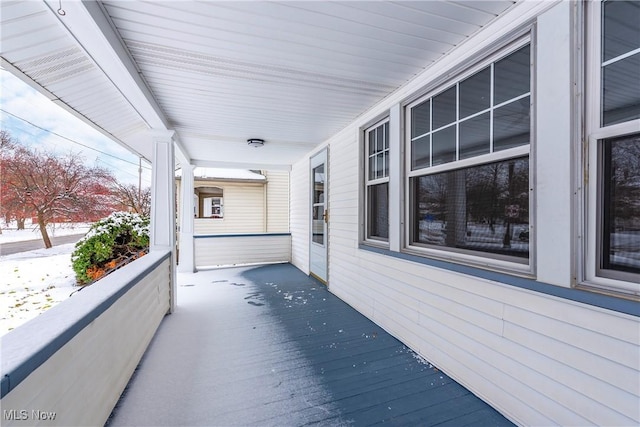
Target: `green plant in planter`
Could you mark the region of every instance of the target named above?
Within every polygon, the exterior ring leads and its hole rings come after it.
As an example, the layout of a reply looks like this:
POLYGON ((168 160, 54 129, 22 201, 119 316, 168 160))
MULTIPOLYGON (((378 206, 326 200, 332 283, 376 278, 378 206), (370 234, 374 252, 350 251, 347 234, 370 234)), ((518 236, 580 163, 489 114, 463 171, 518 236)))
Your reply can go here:
POLYGON ((149 242, 149 219, 138 214, 125 212, 116 212, 93 224, 85 236, 76 243, 72 258, 72 267, 75 273, 78 284, 85 285, 98 279, 111 270, 122 264, 141 256, 148 252, 149 242))

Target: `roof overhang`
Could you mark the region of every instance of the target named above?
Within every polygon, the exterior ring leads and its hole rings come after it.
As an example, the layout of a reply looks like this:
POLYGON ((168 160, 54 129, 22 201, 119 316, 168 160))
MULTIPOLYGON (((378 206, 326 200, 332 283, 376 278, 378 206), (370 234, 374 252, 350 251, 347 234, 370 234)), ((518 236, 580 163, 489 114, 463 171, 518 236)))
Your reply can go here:
POLYGON ((2 2, 2 65, 47 95, 52 100, 144 158, 151 158, 151 131, 175 131, 178 161, 204 167, 229 167, 251 169, 289 169, 292 164, 353 122, 357 117, 433 64, 512 6, 511 0, 443 2, 431 1, 312 2, 298 1, 273 2, 111 1, 70 1, 46 0, 42 2, 2 2), (247 145, 247 138, 264 138, 265 146, 258 149, 247 145))

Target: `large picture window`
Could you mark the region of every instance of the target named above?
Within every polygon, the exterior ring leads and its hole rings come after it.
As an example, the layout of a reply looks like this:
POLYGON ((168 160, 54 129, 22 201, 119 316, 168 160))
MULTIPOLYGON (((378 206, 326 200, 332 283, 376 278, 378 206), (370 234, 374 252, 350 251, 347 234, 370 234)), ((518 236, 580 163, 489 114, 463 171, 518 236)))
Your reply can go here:
POLYGON ((588 162, 589 188, 587 199, 587 236, 586 283, 590 285, 640 295, 640 197, 640 25, 640 3, 636 1, 608 0, 599 2, 590 2, 587 12, 590 19, 587 26, 591 53, 587 75, 589 94, 588 110, 589 156, 588 162))
POLYGON ((413 195, 415 224, 413 242, 518 257, 527 259, 529 250, 529 199, 528 195, 529 173, 529 159, 525 157, 417 177, 412 179, 413 195))
POLYGON ((447 250, 449 259, 455 253, 529 265, 530 240, 529 235, 530 192, 529 153, 531 134, 531 47, 526 40, 469 72, 460 79, 409 105, 406 117, 409 143, 407 164, 409 184, 409 248, 438 255, 432 251, 447 250))
POLYGON ((365 131, 365 150, 366 154, 365 187, 366 209, 365 220, 366 240, 387 242, 389 235, 389 121, 384 120, 365 131))

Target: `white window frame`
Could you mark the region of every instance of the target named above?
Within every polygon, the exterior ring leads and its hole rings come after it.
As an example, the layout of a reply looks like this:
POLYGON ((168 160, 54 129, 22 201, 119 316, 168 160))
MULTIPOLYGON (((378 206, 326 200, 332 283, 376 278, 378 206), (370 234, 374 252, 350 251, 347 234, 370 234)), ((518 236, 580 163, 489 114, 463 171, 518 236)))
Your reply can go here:
MULTIPOLYGON (((405 106, 405 222, 404 233, 405 245, 403 251, 412 254, 485 268, 530 277, 534 274, 534 254, 535 246, 533 237, 529 239, 529 257, 518 260, 507 259, 497 254, 478 252, 471 253, 458 251, 454 248, 429 246, 413 242, 412 231, 413 211, 412 200, 411 178, 428 175, 527 156, 529 160, 529 177, 530 187, 534 187, 534 174, 533 147, 535 143, 535 65, 532 60, 530 74, 530 90, 528 94, 519 96, 495 106, 492 99, 488 108, 465 118, 462 121, 479 116, 504 104, 529 96, 531 104, 530 113, 530 139, 529 144, 493 152, 493 114, 490 120, 490 153, 429 167, 412 170, 411 153, 411 109, 416 106, 454 86, 488 66, 508 56, 524 46, 529 45, 532 59, 535 49, 532 33, 527 34, 511 42, 483 58, 483 60, 468 68, 453 78, 439 85, 405 106)), ((529 233, 533 232, 535 219, 534 204, 534 191, 529 192, 529 233)), ((493 65, 491 65, 491 96, 493 99, 493 65)), ((459 104, 457 103, 456 123, 460 123, 459 104)), ((456 146, 456 158, 458 157, 459 145, 456 146)))
MULTIPOLYGON (((383 238, 369 235, 369 188, 373 186, 386 183, 389 191, 390 180, 389 175, 390 166, 389 161, 390 155, 390 118, 387 117, 364 129, 364 167, 364 229, 363 234, 364 238, 364 242, 378 246, 389 247, 389 238, 383 238), (385 148, 381 151, 376 151, 372 154, 369 154, 370 141, 369 137, 369 133, 384 125, 387 126, 389 137, 386 142, 385 148), (370 159, 381 153, 386 154, 386 157, 383 156, 383 162, 385 162, 387 171, 386 176, 379 178, 370 179, 370 159)), ((389 235, 391 224, 388 224, 387 234, 389 235)), ((389 218, 389 211, 387 215, 389 218)))
MULTIPOLYGON (((601 120, 601 71, 603 65, 601 61, 602 27, 602 1, 593 1, 587 3, 587 41, 586 75, 587 79, 586 102, 586 147, 585 151, 586 158, 583 163, 586 192, 583 202, 586 213, 585 241, 582 248, 583 270, 577 284, 591 288, 618 293, 640 295, 640 275, 612 270, 603 270, 599 267, 602 256, 602 233, 601 224, 603 207, 602 202, 602 169, 603 161, 602 152, 604 140, 629 135, 640 132, 640 118, 603 127, 601 120)), ((610 63, 630 55, 626 54, 605 62, 610 63)))

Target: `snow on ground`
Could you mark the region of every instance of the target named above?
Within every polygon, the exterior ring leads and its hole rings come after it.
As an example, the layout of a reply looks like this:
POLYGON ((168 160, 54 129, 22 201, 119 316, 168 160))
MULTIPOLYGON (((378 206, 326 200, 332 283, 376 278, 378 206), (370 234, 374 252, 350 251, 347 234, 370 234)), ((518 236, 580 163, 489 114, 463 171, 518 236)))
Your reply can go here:
MULTIPOLYGON (((32 240, 36 240, 43 239, 37 225, 27 224, 25 226, 25 230, 17 230, 15 222, 6 227, 2 227, 2 232, 0 235, 0 244, 19 241, 32 240)), ((84 223, 58 223, 54 224, 48 224, 47 229, 50 237, 62 236, 76 234, 85 234, 89 229, 92 224, 84 223)))
POLYGON ((72 243, 53 247, 49 249, 39 249, 0 257, 0 336, 15 328, 69 297, 71 293, 80 288, 75 285, 75 275, 71 267, 71 254, 76 244, 72 243))

